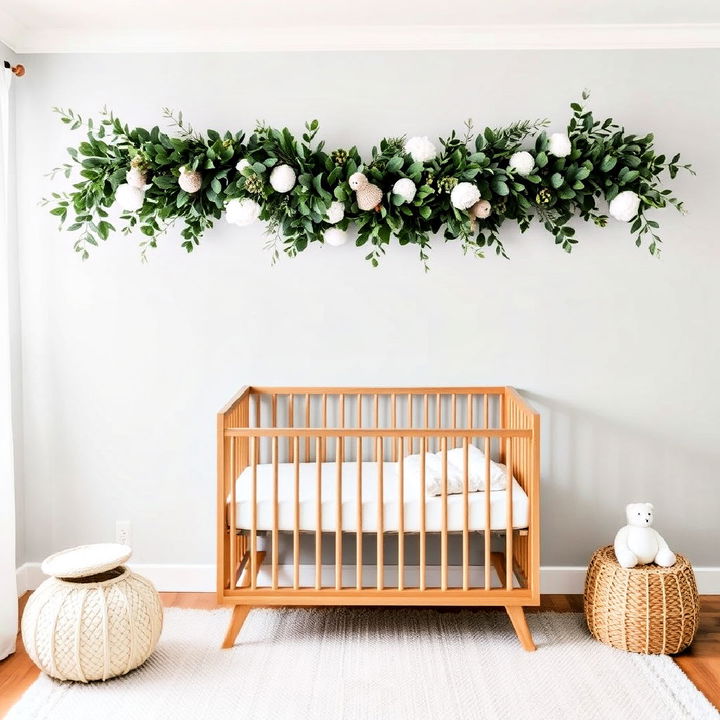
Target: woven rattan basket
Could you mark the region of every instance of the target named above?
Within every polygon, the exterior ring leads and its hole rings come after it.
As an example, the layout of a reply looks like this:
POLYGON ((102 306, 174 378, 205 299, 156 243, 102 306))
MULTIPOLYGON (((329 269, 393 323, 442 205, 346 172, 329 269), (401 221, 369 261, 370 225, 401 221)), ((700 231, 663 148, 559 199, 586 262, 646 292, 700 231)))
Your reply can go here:
POLYGON ((686 558, 678 554, 676 564, 667 568, 654 565, 645 565, 627 569, 618 565, 612 545, 598 549, 593 555, 587 573, 584 596, 585 615, 590 632, 599 641, 623 650, 647 654, 675 654, 690 646, 698 626, 699 608, 697 588, 693 570, 686 558))

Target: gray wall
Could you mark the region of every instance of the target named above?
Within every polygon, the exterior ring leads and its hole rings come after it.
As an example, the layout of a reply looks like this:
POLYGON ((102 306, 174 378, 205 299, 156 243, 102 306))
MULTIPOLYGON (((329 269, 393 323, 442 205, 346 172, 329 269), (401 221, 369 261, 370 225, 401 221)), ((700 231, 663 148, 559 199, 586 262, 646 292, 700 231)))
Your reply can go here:
POLYGON ((115 519, 132 520, 136 561, 159 563, 206 563, 214 560, 214 412, 241 384, 513 384, 543 413, 542 562, 546 565, 582 564, 596 546, 611 541, 628 501, 647 500, 656 504, 657 527, 698 565, 719 565, 717 468, 720 457, 720 392, 716 374, 720 347, 715 316, 720 303, 716 219, 720 152, 717 141, 718 95, 706 82, 720 71, 718 51, 552 52, 107 56, 41 55, 24 59, 29 69, 18 96, 19 187, 25 431, 25 539, 27 559, 36 560, 65 546, 113 538, 115 519), (634 247, 625 226, 615 223, 604 231, 577 223, 582 245, 568 257, 540 230, 504 236, 512 260, 463 258, 458 246, 437 241, 430 274, 424 274, 413 250, 394 247, 378 270, 368 267, 359 248, 318 248, 272 268, 261 228, 241 229, 222 224, 188 257, 171 234, 146 266, 139 263, 136 238, 115 237, 83 265, 36 200, 51 187, 42 174, 62 160, 65 146, 79 141, 48 110, 55 104, 91 114, 107 102, 126 122, 149 125, 159 122, 161 106, 180 107, 197 128, 252 128, 257 117, 298 130, 306 119, 317 117, 330 147, 357 143, 365 151, 383 134, 442 134, 472 115, 479 126, 548 115, 557 131, 568 121, 568 105, 588 86, 598 116, 611 115, 636 132, 655 131, 658 147, 694 162, 699 177, 680 176, 674 186, 687 203, 688 217, 669 211, 659 215, 666 248, 659 262, 634 247))

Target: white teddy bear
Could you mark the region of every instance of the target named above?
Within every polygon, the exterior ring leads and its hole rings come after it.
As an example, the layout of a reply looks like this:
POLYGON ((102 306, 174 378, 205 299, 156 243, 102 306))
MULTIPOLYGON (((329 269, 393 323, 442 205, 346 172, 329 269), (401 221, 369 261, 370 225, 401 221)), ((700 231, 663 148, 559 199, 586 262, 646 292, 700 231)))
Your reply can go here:
POLYGON ((676 561, 676 557, 660 534, 651 527, 653 520, 653 505, 649 503, 631 503, 626 506, 626 516, 628 524, 619 530, 614 540, 614 549, 617 560, 622 567, 631 568, 639 564, 649 564, 653 562, 662 567, 671 567, 676 561))

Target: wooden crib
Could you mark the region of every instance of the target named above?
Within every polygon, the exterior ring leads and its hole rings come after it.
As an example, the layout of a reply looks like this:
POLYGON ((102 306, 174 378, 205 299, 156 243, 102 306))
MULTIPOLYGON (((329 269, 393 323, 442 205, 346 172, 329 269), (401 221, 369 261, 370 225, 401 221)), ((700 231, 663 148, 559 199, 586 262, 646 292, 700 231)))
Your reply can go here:
POLYGON ((535 649, 522 608, 539 604, 539 477, 540 419, 512 387, 404 388, 322 387, 244 387, 217 415, 217 584, 219 601, 235 608, 222 647, 231 647, 252 606, 411 605, 440 606, 504 606, 524 649, 535 649), (482 492, 470 492, 468 479, 470 450, 485 453, 482 492), (436 453, 441 469, 440 496, 426 495, 426 453, 436 453), (464 482, 460 494, 448 494, 448 452, 461 459, 464 482), (490 458, 507 466, 507 490, 490 490, 490 458), (418 477, 410 477, 404 459, 417 454, 419 464, 418 477))

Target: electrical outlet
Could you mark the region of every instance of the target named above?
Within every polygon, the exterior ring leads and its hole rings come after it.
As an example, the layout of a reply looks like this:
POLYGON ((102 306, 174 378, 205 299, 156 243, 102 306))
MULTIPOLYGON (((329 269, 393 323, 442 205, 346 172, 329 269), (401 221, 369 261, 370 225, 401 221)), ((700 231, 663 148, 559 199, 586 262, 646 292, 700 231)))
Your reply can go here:
POLYGON ((116 523, 116 542, 120 544, 131 545, 131 521, 122 521, 118 520, 116 523))

